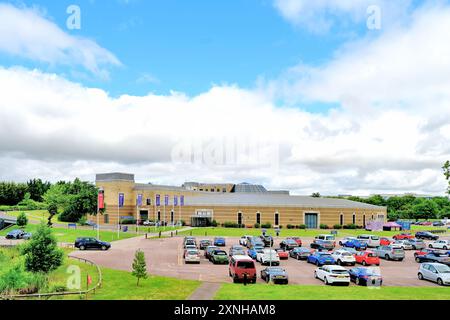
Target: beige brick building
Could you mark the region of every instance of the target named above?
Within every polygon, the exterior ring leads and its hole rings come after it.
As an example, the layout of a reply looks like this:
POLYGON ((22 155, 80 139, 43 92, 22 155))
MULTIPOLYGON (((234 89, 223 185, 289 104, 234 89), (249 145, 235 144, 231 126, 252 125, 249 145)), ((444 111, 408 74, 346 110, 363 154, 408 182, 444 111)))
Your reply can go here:
POLYGON ((200 226, 205 225, 216 219, 217 223, 232 222, 252 227, 256 223, 269 223, 273 226, 305 225, 309 228, 319 228, 320 224, 325 224, 331 227, 336 224, 344 225, 353 223, 359 226, 363 226, 371 220, 387 221, 387 208, 342 199, 324 198, 315 198, 303 196, 291 196, 288 191, 267 191, 263 186, 246 184, 204 184, 192 182, 185 183, 182 187, 135 183, 134 174, 112 173, 110 174, 97 174, 96 179, 96 186, 104 190, 106 209, 105 213, 100 220, 101 224, 111 224, 116 225, 118 221, 133 218, 139 220, 164 221, 170 224, 184 221, 189 225, 200 226), (119 194, 123 194, 123 207, 119 208, 119 194), (142 204, 138 207, 138 197, 142 198, 142 204), (181 205, 181 197, 184 197, 184 206, 181 205), (168 196, 168 205, 164 205, 168 196))

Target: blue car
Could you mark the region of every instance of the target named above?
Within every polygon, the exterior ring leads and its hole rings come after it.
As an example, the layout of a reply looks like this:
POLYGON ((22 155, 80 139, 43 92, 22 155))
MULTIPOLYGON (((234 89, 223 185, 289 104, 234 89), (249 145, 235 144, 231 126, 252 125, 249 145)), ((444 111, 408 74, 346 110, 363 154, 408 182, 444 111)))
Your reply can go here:
POLYGON ((225 247, 226 245, 226 243, 225 238, 219 237, 218 237, 214 239, 214 245, 220 247, 225 247))
POLYGON ((343 247, 353 248, 357 250, 366 250, 367 248, 367 243, 359 240, 357 239, 348 239, 348 240, 342 243, 343 247))
POLYGON ((383 281, 381 276, 378 272, 371 268, 357 267, 350 270, 349 271, 350 276, 350 280, 354 282, 358 285, 369 286, 377 286, 377 287, 381 286, 383 281))
POLYGON ((312 254, 307 258, 307 262, 319 266, 328 265, 332 265, 336 263, 336 262, 329 252, 316 252, 312 254))
POLYGON ((264 248, 263 246, 254 246, 247 251, 247 255, 253 259, 256 260, 257 254, 263 252, 264 248))

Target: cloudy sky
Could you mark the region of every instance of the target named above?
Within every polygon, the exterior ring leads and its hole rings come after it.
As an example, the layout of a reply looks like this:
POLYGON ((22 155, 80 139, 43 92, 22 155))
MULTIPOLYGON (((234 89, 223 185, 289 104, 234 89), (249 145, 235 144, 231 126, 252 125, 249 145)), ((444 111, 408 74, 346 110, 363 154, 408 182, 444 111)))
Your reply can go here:
POLYGON ((24 181, 36 177, 54 181, 78 177, 92 181, 96 173, 117 171, 135 173, 138 181, 178 185, 186 181, 262 183, 271 189, 287 189, 298 195, 317 191, 329 195, 415 192, 442 195, 446 186, 440 166, 450 157, 450 5, 448 1, 329 0, 175 1, 112 0, 106 1, 84 0, 71 7, 73 1, 0 1, 0 180, 24 181))

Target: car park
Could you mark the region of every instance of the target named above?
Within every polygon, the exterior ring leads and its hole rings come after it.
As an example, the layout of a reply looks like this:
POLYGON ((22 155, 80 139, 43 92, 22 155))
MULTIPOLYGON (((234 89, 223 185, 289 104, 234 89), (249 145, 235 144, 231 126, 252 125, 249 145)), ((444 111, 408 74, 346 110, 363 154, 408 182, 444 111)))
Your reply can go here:
POLYGON ((330 253, 316 251, 307 258, 307 262, 319 266, 326 265, 330 265, 335 264, 335 260, 333 258, 330 253))
POLYGON ((205 249, 204 254, 204 255, 206 259, 210 259, 211 252, 214 250, 219 249, 219 247, 215 246, 209 246, 205 249))
POLYGON ((412 239, 415 237, 409 233, 402 233, 400 234, 394 235, 393 238, 395 240, 403 240, 412 239))
POLYGON ((386 260, 390 260, 403 261, 405 257, 405 251, 402 249, 391 245, 389 246, 381 246, 375 249, 374 252, 378 257, 386 259, 386 260))
POLYGON ((356 263, 355 257, 349 252, 345 250, 335 250, 331 255, 338 265, 349 265, 354 266, 356 263))
POLYGON ((409 242, 409 240, 395 240, 391 245, 394 247, 403 249, 404 250, 413 250, 413 246, 412 243, 409 242))
POLYGON ((287 285, 289 281, 288 276, 288 275, 285 269, 278 267, 268 267, 262 270, 261 271, 261 279, 267 282, 268 283, 272 281, 275 284, 285 284, 287 285))
POLYGON ((199 245, 199 249, 201 250, 205 250, 206 248, 212 244, 210 240, 200 240, 199 245))
POLYGON ((407 241, 412 245, 412 249, 415 250, 420 250, 426 248, 426 245, 424 241, 420 239, 411 239, 407 241))
POLYGON ((260 238, 264 244, 265 247, 272 247, 274 243, 273 237, 269 235, 261 235, 260 238))
POLYGON ((297 247, 290 251, 289 252, 290 257, 291 257, 298 260, 307 260, 308 256, 312 254, 314 251, 308 248, 302 247, 297 247))
POLYGON ((419 280, 428 280, 436 283, 442 286, 445 285, 450 285, 450 266, 438 263, 424 263, 419 266, 418 276, 419 280))
POLYGON ((335 247, 334 241, 328 240, 315 239, 310 245, 311 248, 313 249, 322 250, 326 250, 330 251, 334 249, 335 247))
POLYGON ((227 253, 224 250, 218 249, 214 250, 213 250, 210 255, 210 261, 214 264, 228 264, 228 262, 229 262, 227 253))
POLYGON ((357 267, 350 270, 349 271, 350 276, 350 280, 356 284, 357 285, 376 287, 378 287, 382 286, 382 281, 383 283, 382 277, 377 270, 375 270, 372 268, 361 267, 357 267))
POLYGON ((380 237, 376 235, 364 234, 362 235, 358 235, 357 239, 361 241, 366 242, 367 246, 373 248, 377 247, 381 245, 380 237))
POLYGON ((391 244, 392 242, 391 240, 385 237, 381 237, 380 240, 380 246, 387 246, 391 244))
POLYGON ((361 241, 356 238, 350 238, 348 239, 342 243, 343 247, 348 247, 353 248, 357 250, 366 250, 367 248, 367 243, 363 241, 361 241))
POLYGON ((415 238, 419 239, 428 240, 434 240, 434 241, 439 239, 439 236, 427 231, 420 231, 415 233, 415 238))
POLYGON ((213 242, 215 246, 221 247, 225 247, 226 246, 226 242, 225 238, 221 237, 216 237, 215 239, 214 237, 214 242, 213 242))
POLYGON ((342 284, 348 286, 350 285, 350 275, 348 271, 344 267, 340 266, 332 265, 325 265, 327 266, 322 266, 316 269, 314 273, 314 277, 323 281, 327 285, 338 284, 342 284))
POLYGON ((84 250, 100 250, 105 251, 110 249, 111 248, 111 244, 110 243, 101 241, 94 238, 90 238, 84 237, 82 238, 77 238, 74 245, 76 249, 77 248, 83 251, 84 250))
POLYGON ((277 253, 280 259, 281 260, 285 260, 289 259, 289 251, 285 250, 286 249, 278 248, 280 249, 275 249, 275 250, 277 253))
POLYGON ((260 246, 255 246, 247 250, 247 255, 253 259, 256 260, 257 258, 257 254, 263 252, 264 248, 263 246, 259 245, 260 246))
POLYGON ((299 246, 298 244, 294 239, 290 238, 286 238, 280 243, 280 247, 287 250, 291 250, 299 246))
POLYGON ((279 256, 275 250, 271 249, 265 249, 261 252, 259 252, 258 251, 256 260, 260 262, 263 265, 277 266, 280 265, 280 260, 279 256))
POLYGON ((440 251, 434 251, 423 255, 419 255, 415 257, 416 262, 420 263, 429 262, 434 262, 443 264, 448 265, 450 265, 450 258, 448 253, 440 251))
POLYGON ((187 250, 184 256, 184 259, 186 264, 191 263, 195 263, 200 264, 200 253, 198 250, 194 249, 189 249, 191 250, 187 250))
POLYGON ((369 265, 374 265, 379 266, 380 264, 380 259, 374 252, 370 251, 361 251, 363 252, 359 252, 355 255, 355 259, 356 263, 361 264, 364 266, 369 265))
POLYGON ((250 257, 246 256, 234 256, 230 258, 229 269, 229 276, 233 278, 233 282, 236 283, 240 281, 244 281, 245 279, 252 283, 256 283, 257 276, 256 273, 256 267, 254 261, 250 257))
POLYGON ((429 244, 429 248, 431 248, 447 250, 450 248, 450 240, 438 240, 429 244))

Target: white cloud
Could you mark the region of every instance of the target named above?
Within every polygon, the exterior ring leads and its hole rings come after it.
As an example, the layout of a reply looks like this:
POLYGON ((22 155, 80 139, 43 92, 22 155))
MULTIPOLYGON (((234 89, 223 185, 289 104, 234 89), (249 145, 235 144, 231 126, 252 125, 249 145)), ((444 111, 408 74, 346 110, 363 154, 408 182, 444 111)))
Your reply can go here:
POLYGON ((108 76, 107 66, 118 66, 122 64, 115 55, 98 45, 95 41, 82 37, 70 35, 61 29, 54 23, 45 18, 38 10, 24 7, 20 8, 7 4, 0 4, 0 51, 15 56, 29 59, 54 65, 62 65, 81 66, 91 72, 99 76, 104 77, 108 76))

